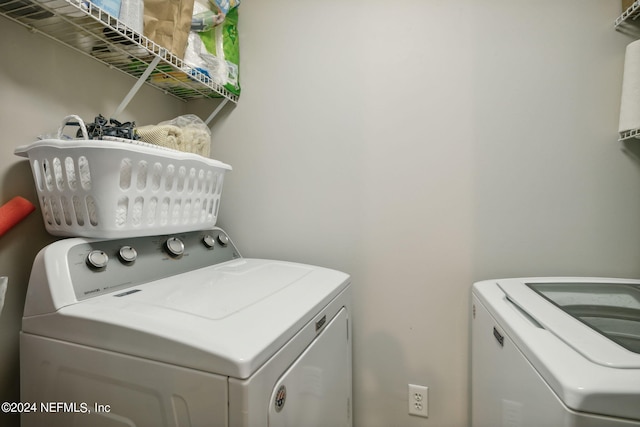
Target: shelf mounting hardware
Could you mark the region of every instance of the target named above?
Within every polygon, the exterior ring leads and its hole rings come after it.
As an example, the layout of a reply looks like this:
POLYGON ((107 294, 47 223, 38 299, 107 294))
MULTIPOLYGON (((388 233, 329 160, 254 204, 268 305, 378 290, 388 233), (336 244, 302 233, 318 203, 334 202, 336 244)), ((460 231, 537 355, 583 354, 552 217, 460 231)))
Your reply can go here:
POLYGON ((209 126, 214 117, 218 114, 227 103, 229 100, 225 97, 217 106, 207 119, 205 120, 205 124, 209 126))
POLYGON ((137 93, 141 86, 142 86, 161 60, 161 56, 156 56, 148 66, 141 76, 138 79, 134 85, 119 105, 114 112, 111 117, 116 118, 120 115, 127 106, 132 99, 137 93))

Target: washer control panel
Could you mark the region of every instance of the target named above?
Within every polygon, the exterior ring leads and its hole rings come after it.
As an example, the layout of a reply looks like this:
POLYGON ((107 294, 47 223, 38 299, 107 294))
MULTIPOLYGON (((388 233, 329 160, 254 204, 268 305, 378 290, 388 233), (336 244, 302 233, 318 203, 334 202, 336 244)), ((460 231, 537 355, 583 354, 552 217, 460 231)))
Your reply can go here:
POLYGON ((70 248, 67 254, 67 259, 76 298, 81 300, 194 270, 242 257, 224 231, 218 228, 214 229, 163 236, 152 236, 113 240, 99 240, 80 243, 70 248))

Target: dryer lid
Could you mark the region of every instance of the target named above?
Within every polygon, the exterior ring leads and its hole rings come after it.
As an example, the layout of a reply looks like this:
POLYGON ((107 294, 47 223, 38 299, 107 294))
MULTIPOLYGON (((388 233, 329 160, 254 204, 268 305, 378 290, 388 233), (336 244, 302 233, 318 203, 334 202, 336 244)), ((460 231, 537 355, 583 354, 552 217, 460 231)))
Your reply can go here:
POLYGON ((316 266, 287 262, 244 258, 134 286, 124 291, 118 291, 81 301, 64 307, 53 313, 23 318, 23 331, 75 343, 238 378, 247 378, 290 340, 334 299, 338 298, 349 285, 349 276, 344 273, 316 266))

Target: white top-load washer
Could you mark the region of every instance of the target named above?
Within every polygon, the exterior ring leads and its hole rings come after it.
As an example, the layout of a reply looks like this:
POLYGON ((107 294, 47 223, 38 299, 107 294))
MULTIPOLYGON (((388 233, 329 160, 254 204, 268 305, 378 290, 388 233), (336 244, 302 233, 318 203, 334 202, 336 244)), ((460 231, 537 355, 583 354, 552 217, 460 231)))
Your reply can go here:
POLYGON ((599 427, 640 426, 640 280, 592 278, 567 278, 549 277, 490 280, 474 283, 472 294, 472 427, 599 427))
POLYGON ((21 333, 21 376, 22 426, 160 427, 209 426, 351 426, 351 300, 350 277, 345 273, 315 266, 286 262, 243 258, 223 230, 215 229, 165 236, 153 236, 114 240, 71 238, 52 243, 37 254, 29 283, 21 333))

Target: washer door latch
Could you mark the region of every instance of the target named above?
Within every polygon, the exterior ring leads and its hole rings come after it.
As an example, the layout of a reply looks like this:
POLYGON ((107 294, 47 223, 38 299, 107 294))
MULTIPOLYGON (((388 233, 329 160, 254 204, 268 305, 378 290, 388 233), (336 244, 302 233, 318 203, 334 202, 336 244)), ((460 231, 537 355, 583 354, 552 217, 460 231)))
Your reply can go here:
POLYGON ((502 348, 504 345, 504 337, 494 326, 493 330, 493 334, 496 339, 502 348))

